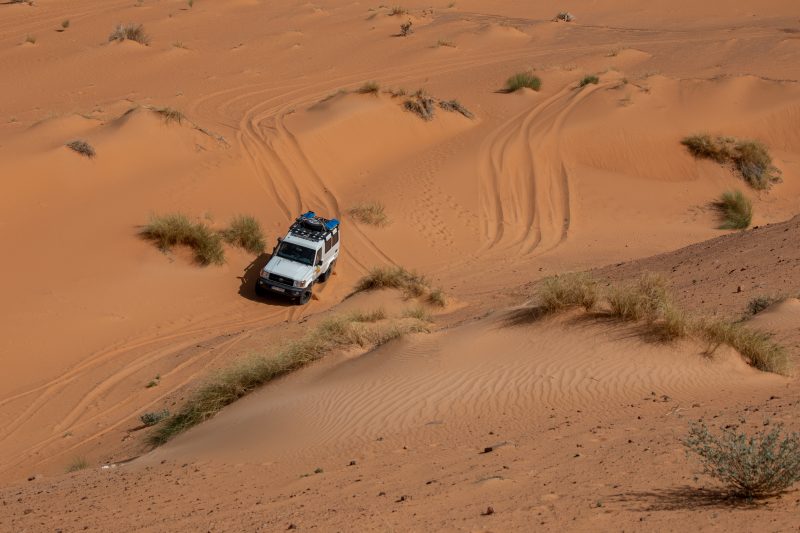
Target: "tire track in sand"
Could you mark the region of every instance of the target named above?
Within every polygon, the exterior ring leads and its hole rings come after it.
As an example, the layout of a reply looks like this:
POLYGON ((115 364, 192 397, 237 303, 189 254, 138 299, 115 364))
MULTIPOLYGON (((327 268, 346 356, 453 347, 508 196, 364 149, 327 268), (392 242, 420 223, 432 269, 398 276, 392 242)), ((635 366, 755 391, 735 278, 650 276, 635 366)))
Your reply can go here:
POLYGON ((481 252, 515 250, 521 254, 541 253, 554 249, 567 238, 571 218, 569 174, 560 149, 563 125, 566 119, 576 106, 595 91, 609 84, 604 84, 578 89, 569 85, 503 124, 490 134, 479 151, 480 199, 480 216, 484 242, 481 252))

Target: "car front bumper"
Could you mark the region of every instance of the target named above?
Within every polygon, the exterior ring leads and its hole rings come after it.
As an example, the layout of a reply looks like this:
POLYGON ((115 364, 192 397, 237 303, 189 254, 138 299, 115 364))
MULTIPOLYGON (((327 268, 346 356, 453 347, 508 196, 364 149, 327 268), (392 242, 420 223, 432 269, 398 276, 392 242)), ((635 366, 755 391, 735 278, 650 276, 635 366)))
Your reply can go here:
POLYGON ((284 296, 295 299, 299 298, 308 289, 289 286, 266 279, 260 277, 257 281, 257 288, 264 292, 284 296))

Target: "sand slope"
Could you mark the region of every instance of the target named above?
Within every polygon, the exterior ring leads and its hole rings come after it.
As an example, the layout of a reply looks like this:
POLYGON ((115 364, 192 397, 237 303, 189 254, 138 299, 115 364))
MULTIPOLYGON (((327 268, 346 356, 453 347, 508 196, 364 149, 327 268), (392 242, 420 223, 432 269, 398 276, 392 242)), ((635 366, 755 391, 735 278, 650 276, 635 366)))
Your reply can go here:
MULTIPOLYGON (((562 4, 467 0, 439 6, 406 1, 407 14, 393 15, 389 7, 355 2, 157 1, 39 0, 0 4, 0 236, 5 252, 0 283, 0 479, 13 483, 38 473, 56 477, 74 459, 85 456, 93 467, 144 453, 138 418, 141 412, 176 407, 199 380, 238 357, 299 335, 332 310, 379 304, 399 310, 406 306, 396 295, 345 300, 356 280, 374 265, 400 264, 423 272, 448 292, 452 304, 437 322, 449 330, 395 345, 350 362, 334 360, 244 402, 162 451, 169 463, 132 474, 142 495, 177 465, 218 455, 209 467, 233 493, 225 518, 243 516, 232 528, 255 529, 263 516, 237 500, 231 460, 281 482, 256 484, 274 503, 267 530, 307 516, 291 506, 298 476, 334 450, 339 461, 358 448, 385 461, 362 476, 390 480, 394 492, 409 491, 442 464, 465 486, 453 493, 431 490, 429 505, 414 499, 408 514, 373 507, 315 515, 316 525, 344 529, 363 511, 371 528, 422 528, 436 518, 434 529, 505 529, 478 521, 488 493, 501 495, 514 511, 502 524, 523 529, 542 513, 583 506, 555 527, 594 529, 639 522, 627 505, 608 515, 589 510, 599 487, 621 486, 610 466, 566 467, 557 440, 538 446, 547 408, 559 410, 561 439, 585 434, 612 420, 617 429, 601 460, 624 465, 625 431, 653 435, 625 490, 641 490, 679 461, 673 435, 686 427, 648 403, 639 420, 620 408, 654 392, 702 404, 699 413, 735 417, 750 404, 762 407, 786 382, 753 373, 731 354, 709 363, 697 357, 697 346, 654 347, 593 323, 510 329, 502 325, 503 311, 526 300, 530 284, 546 274, 593 268, 609 279, 632 279, 645 269, 668 273, 682 305, 706 314, 740 315, 750 298, 763 294, 797 295, 797 208, 800 197, 800 41, 796 2, 588 1, 570 4, 575 23, 553 22, 562 4), (303 309, 256 298, 251 286, 266 258, 227 246, 225 265, 201 268, 181 248, 166 255, 136 235, 151 214, 181 211, 218 229, 239 212, 255 216, 264 227, 269 247, 298 213, 310 209, 342 219, 344 248, 336 274, 303 309), (693 159, 680 144, 681 137, 702 131, 762 140, 784 176, 769 192, 753 192, 727 167, 693 159), (498 472, 473 476, 475 452, 501 418, 524 472, 507 484, 498 472), (722 191, 739 188, 753 201, 755 231, 727 236, 710 204, 722 191), (400 90, 463 103, 474 119, 437 109, 429 123, 404 110, 400 90), (356 224, 347 212, 357 202, 382 202, 391 223, 381 228, 356 224), (150 44, 107 42, 115 24, 143 23, 150 44), (500 92, 507 76, 532 69, 542 80, 541 91, 500 92), (586 492, 559 505, 544 483, 563 483, 551 492, 560 498, 580 481, 586 492), (84 158, 64 146, 83 138, 97 150, 96 158, 84 158), (168 123, 153 110, 167 105, 183 112, 185 121, 168 123), (380 84, 379 95, 357 93, 370 80, 380 84), (399 38, 400 23, 411 20, 415 33, 399 38), (599 83, 578 86, 586 75, 598 75, 599 83), (672 459, 663 463, 649 455, 655 449, 672 459), (538 480, 538 461, 551 473, 538 480), (462 324, 495 311, 486 322, 462 324), (580 410, 576 427, 564 424, 580 410)), ((791 347, 799 343, 792 301, 752 319, 791 347)), ((85 525, 164 528, 159 516, 175 512, 165 501, 149 519, 120 506, 114 518, 96 516, 85 525)), ((92 482, 117 501, 125 484, 96 471, 54 481, 53 490, 85 490, 92 482)), ((4 496, 15 508, 0 528, 48 527, 56 515, 23 514, 29 504, 4 496)), ((340 497, 350 473, 342 468, 313 496, 340 497)), ((187 507, 180 525, 193 530, 211 523, 187 507)), ((51 511, 85 505, 64 498, 51 511)), ((195 476, 196 498, 210 497, 195 476)))

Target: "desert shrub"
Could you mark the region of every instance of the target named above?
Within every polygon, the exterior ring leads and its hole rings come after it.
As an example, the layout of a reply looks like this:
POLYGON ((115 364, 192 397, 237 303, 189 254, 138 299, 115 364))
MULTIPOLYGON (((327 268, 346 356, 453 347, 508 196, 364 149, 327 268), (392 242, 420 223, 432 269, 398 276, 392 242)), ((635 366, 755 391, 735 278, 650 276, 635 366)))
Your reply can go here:
POLYGON ((95 157, 96 153, 93 147, 87 142, 83 140, 74 140, 67 143, 66 146, 77 153, 89 158, 95 157))
POLYGON ((581 80, 579 85, 581 88, 587 85, 592 84, 598 84, 599 82, 599 77, 595 75, 587 75, 581 80))
POLYGON ((447 303, 447 299, 444 292, 441 288, 437 288, 430 291, 427 297, 427 300, 429 304, 439 307, 445 307, 447 303))
POLYGON ((140 232, 141 236, 152 241, 163 251, 167 251, 176 245, 184 245, 193 249, 196 261, 203 265, 224 263, 224 252, 221 242, 221 236, 200 222, 191 222, 188 217, 180 213, 159 216, 153 215, 150 221, 140 232))
POLYGON ((757 141, 746 140, 737 142, 736 149, 733 160, 737 169, 748 183, 753 187, 760 190, 769 188, 772 183, 779 180, 778 170, 772 165, 772 159, 765 145, 757 141))
POLYGON ((450 100, 448 101, 440 101, 439 104, 440 108, 446 111, 451 112, 457 112, 470 119, 474 118, 473 112, 471 112, 459 102, 456 100, 450 100))
POLYGON ((266 245, 265 239, 259 223, 254 217, 245 215, 237 215, 231 222, 228 228, 221 232, 223 239, 228 243, 232 245, 238 246, 254 254, 258 254, 263 252, 266 245))
POLYGON ((79 471, 88 468, 89 464, 87 460, 83 457, 77 457, 72 460, 72 462, 67 466, 66 471, 68 473, 79 471))
POLYGON ((662 276, 650 273, 644 273, 636 283, 613 288, 608 296, 612 316, 628 321, 645 320, 651 322, 663 316, 664 312, 670 307, 666 279, 662 276))
POLYGON ((389 16, 397 16, 404 15, 408 13, 408 11, 406 8, 399 6, 393 6, 389 12, 389 16))
POLYGON ((38 41, 37 40, 36 36, 29 34, 25 36, 25 42, 30 44, 34 44, 38 41))
POLYGON ((162 444, 185 430, 210 418, 226 406, 275 379, 299 369, 323 357, 335 349, 353 346, 378 346, 409 333, 429 331, 427 327, 421 320, 409 319, 379 323, 386 315, 380 310, 371 312, 351 314, 330 318, 299 339, 288 343, 278 350, 272 357, 256 356, 241 361, 213 376, 192 394, 179 411, 166 419, 149 437, 150 443, 155 446, 162 444))
POLYGON ((721 229, 745 229, 751 224, 752 218, 752 205, 749 199, 743 195, 742 191, 726 191, 721 196, 713 205, 718 212, 722 220, 721 229))
POLYGON ((593 309, 598 301, 598 296, 597 282, 587 274, 581 273, 568 273, 546 278, 542 281, 537 291, 536 297, 539 310, 546 314, 552 313, 572 307, 582 307, 587 310, 593 309))
POLYGON ((144 45, 149 45, 150 39, 145 32, 142 24, 129 23, 127 24, 121 24, 117 25, 108 38, 109 42, 129 40, 137 42, 144 45))
POLYGON ((724 343, 739 352, 751 366, 763 371, 785 374, 789 367, 788 357, 784 348, 771 340, 770 334, 748 328, 740 323, 721 320, 695 319, 673 303, 664 277, 656 274, 646 273, 637 282, 609 288, 604 299, 608 307, 599 305, 600 297, 595 281, 585 274, 565 274, 544 279, 536 291, 536 306, 520 310, 515 319, 526 321, 573 307, 581 306, 589 310, 599 306, 599 314, 629 322, 642 322, 642 332, 655 340, 669 341, 690 336, 709 342, 708 354, 724 343))
POLYGON ((68 19, 66 19, 62 21, 61 26, 64 30, 70 27, 70 20, 68 19))
POLYGON ((388 267, 377 267, 370 270, 368 274, 360 279, 355 288, 354 293, 389 288, 394 288, 402 291, 409 297, 417 297, 423 295, 429 288, 429 284, 425 277, 414 272, 410 272, 399 266, 390 266, 388 267))
POLYGON ((724 428, 719 436, 712 434, 703 422, 692 425, 684 442, 687 450, 699 455, 704 472, 726 484, 732 495, 749 499, 773 496, 786 490, 800 479, 800 436, 795 432, 782 437, 782 426, 777 426, 768 431, 758 432, 751 436, 729 427, 724 428))
POLYGON ((370 81, 363 84, 356 92, 363 94, 372 94, 377 95, 380 89, 380 85, 374 81, 370 81))
POLYGON ((571 22, 575 20, 575 17, 569 12, 560 12, 555 16, 554 20, 559 21, 571 22))
POLYGON ((180 111, 170 107, 157 107, 152 110, 163 118, 166 123, 175 122, 181 124, 185 118, 184 114, 180 111))
POLYGON ((401 24, 400 29, 400 33, 399 35, 404 37, 409 35, 414 32, 413 31, 413 23, 410 19, 406 22, 401 24))
POLYGON ((386 215, 384 206, 377 202, 364 202, 356 205, 350 208, 348 212, 352 218, 361 223, 376 226, 384 226, 388 224, 388 216, 386 215))
POLYGON ((541 87, 541 80, 536 76, 531 73, 521 72, 523 73, 518 73, 512 76, 507 80, 503 91, 507 93, 511 93, 523 88, 528 88, 538 92, 541 87))
POLYGON ((786 373, 788 369, 788 357, 784 348, 772 340, 770 334, 764 332, 751 329, 739 323, 730 322, 721 320, 704 320, 697 325, 698 333, 712 345, 709 351, 713 351, 717 346, 724 344, 732 347, 748 360, 749 364, 760 370, 782 374, 786 373))
POLYGON ((778 296, 761 295, 751 299, 748 303, 747 308, 747 315, 753 316, 757 314, 783 299, 782 297, 778 296))
POLYGON ((738 140, 734 138, 721 136, 713 137, 707 134, 699 134, 684 138, 681 142, 690 152, 694 157, 710 159, 722 164, 731 164, 751 187, 760 190, 767 189, 774 183, 780 180, 780 171, 773 165, 771 157, 765 145, 757 141, 749 140, 738 140))
POLYGON ((423 322, 430 322, 433 320, 431 315, 426 308, 420 305, 419 305, 406 309, 403 313, 403 317, 409 318, 413 318, 423 322))
POLYGON ((140 420, 144 426, 150 427, 155 425, 165 419, 169 416, 169 411, 165 409, 165 410, 154 412, 147 412, 141 415, 140 420))
POLYGON ((426 95, 418 93, 413 99, 409 99, 404 102, 404 108, 409 111, 417 115, 426 121, 430 121, 433 119, 435 112, 434 99, 426 95))

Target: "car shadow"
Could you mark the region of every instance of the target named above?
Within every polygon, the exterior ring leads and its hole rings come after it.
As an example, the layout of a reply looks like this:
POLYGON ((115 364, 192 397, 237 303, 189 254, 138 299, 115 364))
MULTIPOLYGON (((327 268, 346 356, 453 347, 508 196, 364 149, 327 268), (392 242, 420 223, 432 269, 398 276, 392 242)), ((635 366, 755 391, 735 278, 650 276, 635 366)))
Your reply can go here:
POLYGON ((249 300, 261 303, 267 303, 282 306, 294 306, 294 303, 289 299, 270 295, 260 296, 255 293, 255 286, 261 272, 264 267, 272 257, 272 253, 260 253, 244 270, 242 276, 237 278, 240 280, 239 295, 249 300))

